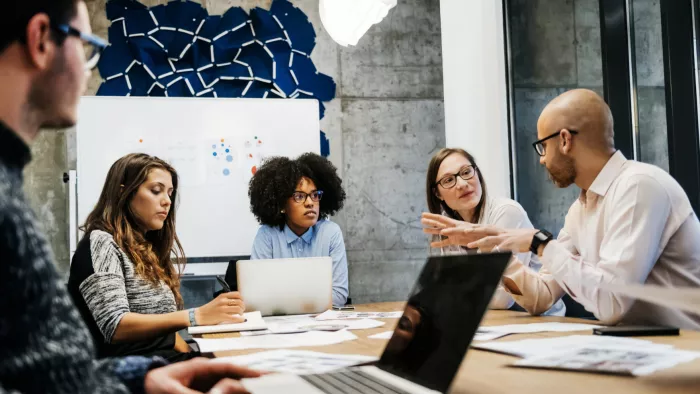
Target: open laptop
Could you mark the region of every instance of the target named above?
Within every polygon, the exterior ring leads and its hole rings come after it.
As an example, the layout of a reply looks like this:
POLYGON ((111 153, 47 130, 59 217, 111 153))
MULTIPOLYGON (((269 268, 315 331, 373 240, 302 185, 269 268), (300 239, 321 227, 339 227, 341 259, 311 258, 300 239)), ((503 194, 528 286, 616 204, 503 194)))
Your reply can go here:
POLYGON ((403 314, 381 358, 375 365, 349 368, 323 374, 307 375, 273 374, 254 379, 245 379, 241 382, 249 392, 262 394, 283 392, 288 394, 303 393, 350 393, 354 394, 377 393, 404 394, 446 392, 455 377, 509 260, 511 253, 493 253, 430 257, 424 267, 410 296, 403 314))
POLYGON ((236 264, 238 290, 245 302, 247 311, 260 311, 263 316, 319 313, 332 308, 332 259, 328 257, 314 257, 312 258, 295 258, 260 260, 239 260, 236 264))

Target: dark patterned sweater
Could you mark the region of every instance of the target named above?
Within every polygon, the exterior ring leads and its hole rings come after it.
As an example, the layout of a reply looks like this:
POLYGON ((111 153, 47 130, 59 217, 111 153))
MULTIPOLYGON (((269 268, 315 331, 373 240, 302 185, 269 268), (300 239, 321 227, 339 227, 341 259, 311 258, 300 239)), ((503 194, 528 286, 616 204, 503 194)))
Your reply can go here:
POLYGON ((91 337, 54 266, 52 252, 23 191, 23 169, 30 160, 29 147, 0 121, 0 393, 122 393, 143 391, 143 377, 155 360, 139 357, 95 361, 95 351, 91 337))

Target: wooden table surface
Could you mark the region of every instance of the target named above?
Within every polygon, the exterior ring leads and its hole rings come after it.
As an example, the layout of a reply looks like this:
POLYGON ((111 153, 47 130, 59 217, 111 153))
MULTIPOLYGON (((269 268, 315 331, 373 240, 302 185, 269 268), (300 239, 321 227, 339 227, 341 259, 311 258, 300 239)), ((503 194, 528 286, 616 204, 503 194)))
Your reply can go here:
MULTIPOLYGON (((565 394, 586 393, 604 394, 611 393, 700 393, 700 360, 684 364, 644 377, 627 377, 575 372, 513 368, 507 366, 519 358, 474 349, 470 349, 451 388, 450 393, 475 393, 534 394, 557 393, 565 394)), ((380 328, 352 331, 358 336, 357 340, 321 347, 302 347, 293 349, 319 351, 328 353, 369 355, 379 357, 389 340, 369 339, 368 336, 393 329, 398 319, 382 319, 388 323, 380 328)), ((508 311, 488 311, 482 326, 544 322, 573 322, 592 323, 586 320, 555 317, 532 317, 525 313, 508 311)), ((682 330, 679 337, 640 337, 658 343, 670 344, 679 349, 700 351, 700 332, 682 330)), ((543 338, 567 335, 591 334, 590 330, 581 332, 522 334, 510 335, 495 341, 508 341, 532 338, 543 338)), ((356 306, 357 311, 396 311, 403 310, 404 303, 376 303, 356 306)), ((266 350, 258 349, 215 353, 217 357, 247 354, 266 350)), ((203 335, 206 338, 235 337, 239 334, 227 333, 203 335)))

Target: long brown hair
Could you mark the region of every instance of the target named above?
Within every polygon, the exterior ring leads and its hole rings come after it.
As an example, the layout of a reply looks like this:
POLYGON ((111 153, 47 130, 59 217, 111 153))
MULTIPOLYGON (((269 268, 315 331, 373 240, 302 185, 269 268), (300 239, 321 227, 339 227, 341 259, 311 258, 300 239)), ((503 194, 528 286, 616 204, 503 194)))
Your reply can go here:
POLYGON ((180 291, 180 272, 175 270, 173 263, 184 269, 185 255, 175 230, 178 183, 178 176, 174 168, 159 158, 140 153, 134 153, 122 157, 113 164, 108 172, 100 198, 81 229, 87 238, 94 229, 104 231, 112 235, 117 245, 124 251, 134 264, 136 273, 156 286, 166 283, 174 294, 178 307, 182 309, 183 301, 180 291), (140 187, 147 179, 150 172, 155 169, 161 169, 169 172, 172 176, 173 190, 171 198, 173 204, 165 221, 163 228, 157 231, 149 231, 144 234, 138 230, 139 226, 133 213, 130 208, 130 203, 140 187))
POLYGON ((485 180, 473 156, 465 150, 458 148, 443 148, 434 155, 430 162, 427 173, 426 180, 426 191, 428 208, 431 213, 438 214, 446 213, 450 218, 472 222, 478 222, 481 217, 484 204, 487 199, 487 192, 485 180), (439 199, 437 186, 435 181, 442 163, 450 154, 460 154, 469 160, 474 167, 478 176, 482 191, 482 195, 480 200, 476 207, 472 218, 462 218, 460 214, 449 207, 444 201, 439 199))

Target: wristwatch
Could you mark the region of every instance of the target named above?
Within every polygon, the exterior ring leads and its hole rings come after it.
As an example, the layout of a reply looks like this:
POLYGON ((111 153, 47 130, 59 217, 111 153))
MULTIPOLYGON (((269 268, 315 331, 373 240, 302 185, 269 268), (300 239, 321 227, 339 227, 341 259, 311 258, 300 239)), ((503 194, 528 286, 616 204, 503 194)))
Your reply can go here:
POLYGON ((546 245, 549 241, 553 239, 553 237, 551 233, 545 230, 539 230, 533 237, 530 249, 531 252, 536 255, 538 254, 538 249, 542 244, 546 245))

